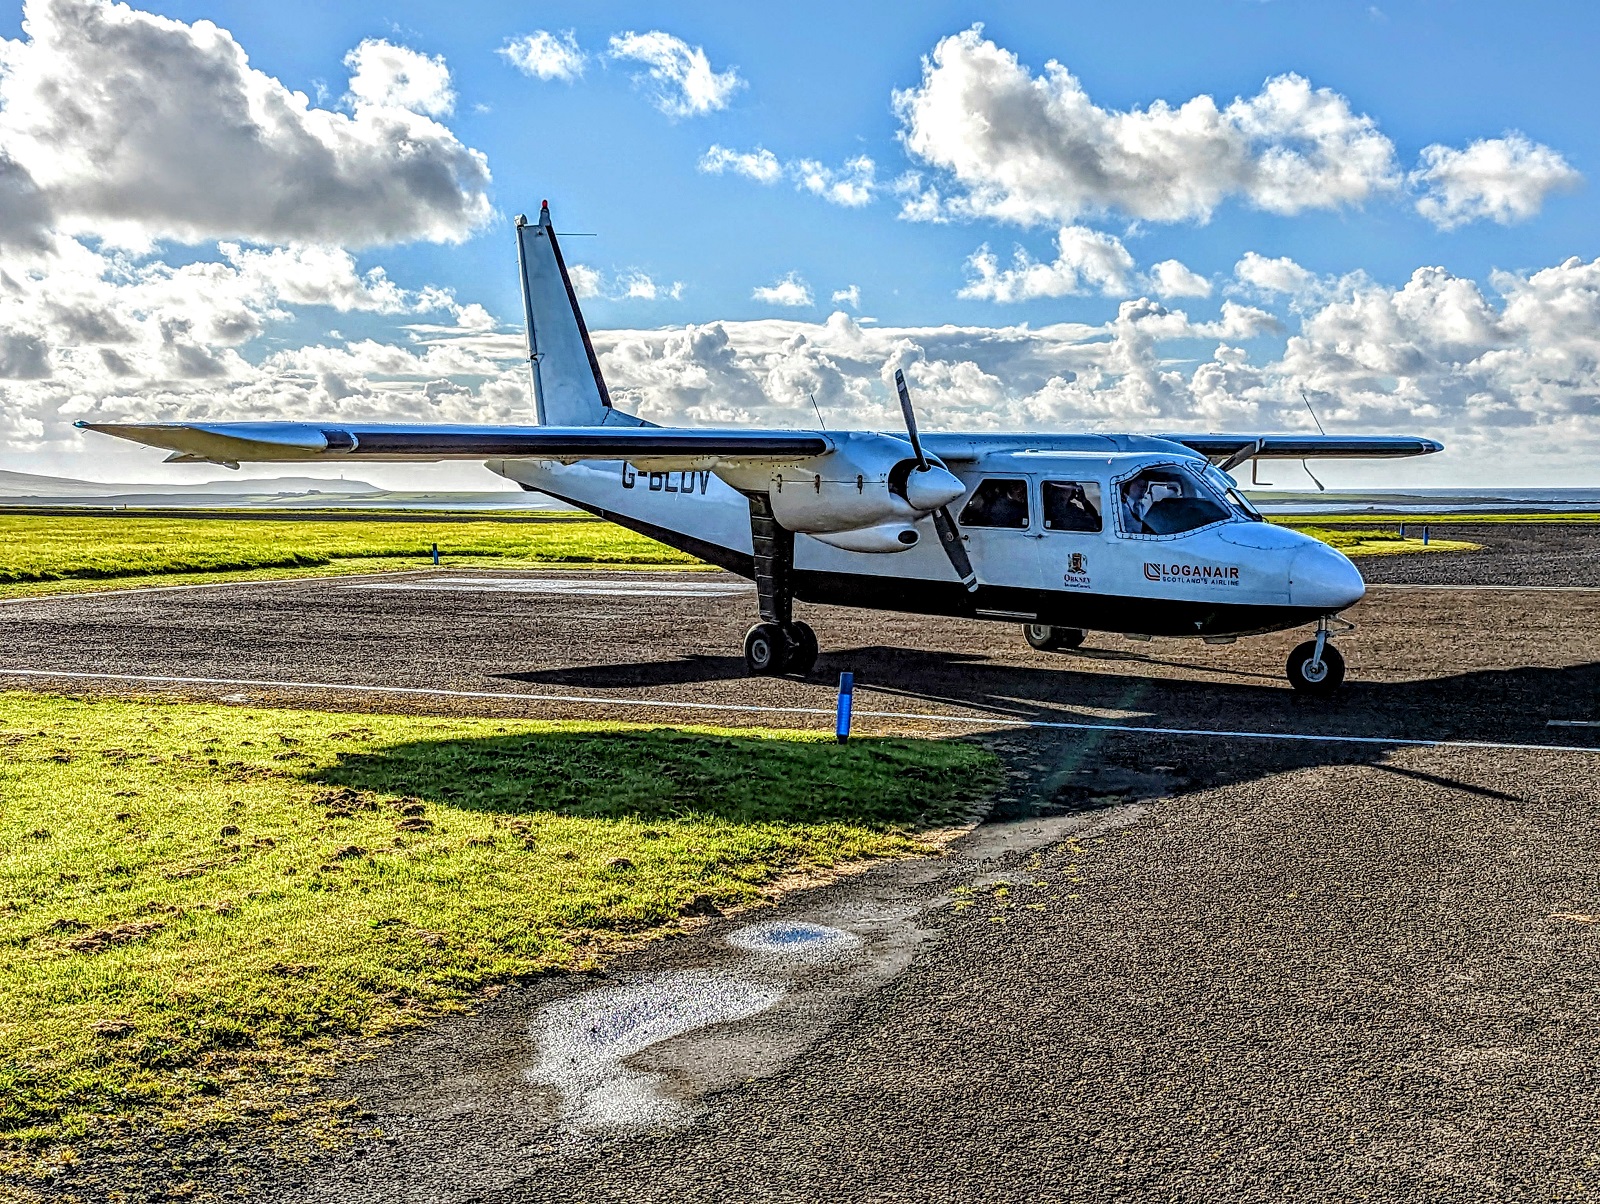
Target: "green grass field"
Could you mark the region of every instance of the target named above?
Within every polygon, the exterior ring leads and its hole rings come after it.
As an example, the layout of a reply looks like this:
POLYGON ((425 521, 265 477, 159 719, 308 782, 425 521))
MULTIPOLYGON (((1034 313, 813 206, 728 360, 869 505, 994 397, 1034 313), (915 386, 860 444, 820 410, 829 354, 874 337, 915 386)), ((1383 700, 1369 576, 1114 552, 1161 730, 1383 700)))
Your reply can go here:
POLYGON ((282 1111, 342 1041, 394 1032, 471 1004, 476 992, 521 975, 586 968, 607 951, 678 925, 682 914, 752 903, 779 876, 856 859, 926 852, 925 833, 966 816, 998 783, 995 758, 971 744, 926 740, 856 740, 845 746, 808 733, 648 728, 344 714, 0 694, 0 1144, 21 1154, 137 1123, 202 1124, 282 1111))
POLYGON ((432 544, 437 543, 447 565, 594 563, 641 565, 691 565, 699 562, 669 547, 609 523, 592 520, 562 520, 534 523, 423 521, 419 522, 76 517, 0 515, 0 596, 48 583, 207 577, 245 572, 376 571, 427 567, 432 544))
POLYGON ((1481 545, 1468 541, 1440 537, 1431 539, 1425 544, 1420 535, 1401 536, 1398 531, 1347 530, 1333 529, 1297 521, 1278 523, 1324 542, 1352 557, 1433 552, 1455 552, 1480 550, 1481 545))
POLYGON ((1425 525, 1431 526, 1457 524, 1600 524, 1600 512, 1520 513, 1490 513, 1449 513, 1404 515, 1388 514, 1350 514, 1342 513, 1315 515, 1275 516, 1268 521, 1296 527, 1305 524, 1379 524, 1396 527, 1403 524, 1410 528, 1425 525))
MULTIPOLYGON (((0 515, 0 598, 156 584, 202 584, 222 581, 408 570, 431 566, 430 549, 437 542, 446 567, 522 567, 540 565, 603 565, 705 567, 690 556, 609 523, 584 519, 523 523, 436 520, 406 521, 254 520, 0 515)), ((1331 516, 1320 519, 1275 520, 1324 540, 1352 555, 1471 550, 1478 545, 1438 538, 1426 549, 1418 538, 1401 540, 1396 532, 1332 530, 1323 523, 1365 520, 1331 516)))

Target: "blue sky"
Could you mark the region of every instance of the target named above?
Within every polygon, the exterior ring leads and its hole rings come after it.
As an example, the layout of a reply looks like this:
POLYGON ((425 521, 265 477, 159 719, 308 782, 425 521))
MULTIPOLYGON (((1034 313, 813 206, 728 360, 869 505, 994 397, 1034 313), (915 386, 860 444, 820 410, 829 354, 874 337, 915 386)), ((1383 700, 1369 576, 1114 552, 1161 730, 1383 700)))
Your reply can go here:
MULTIPOLYGON (((756 317, 771 311, 751 301, 751 288, 797 269, 819 289, 859 282, 870 312, 886 323, 994 321, 992 305, 958 299, 964 257, 982 240, 1049 252, 1050 234, 993 224, 932 226, 897 221, 891 205, 844 211, 801 193, 698 172, 695 165, 709 145, 765 146, 782 158, 813 157, 833 165, 862 152, 891 168, 907 168, 889 95, 918 82, 921 60, 943 36, 976 24, 1037 71, 1052 58, 1071 68, 1100 106, 1121 109, 1208 93, 1222 100, 1254 93, 1268 77, 1294 71, 1349 97, 1356 111, 1373 115, 1407 164, 1428 143, 1462 144, 1515 129, 1554 147, 1591 180, 1600 157, 1593 114, 1600 111, 1600 10, 1591 4, 1365 3, 1336 0, 1168 0, 1142 4, 699 4, 679 6, 668 21, 657 4, 546 3, 524 16, 501 4, 328 5, 281 0, 274 4, 145 4, 182 21, 212 20, 234 32, 256 66, 298 89, 343 91, 345 53, 365 37, 382 37, 448 60, 461 97, 451 128, 490 157, 496 210, 507 216, 549 197, 563 227, 598 234, 569 255, 687 283, 682 302, 589 304, 593 322, 605 325, 756 317), (748 80, 725 111, 672 121, 649 107, 625 63, 594 63, 576 85, 528 79, 496 52, 508 39, 538 28, 573 32, 594 53, 617 31, 665 28, 748 80)), ((1229 203, 1208 223, 1150 227, 1132 243, 1141 259, 1179 258, 1200 272, 1227 272, 1245 250, 1291 258, 1320 273, 1360 270, 1398 284, 1423 262, 1482 280, 1492 268, 1535 268, 1600 253, 1594 195, 1585 189, 1550 199, 1538 220, 1509 227, 1484 222, 1440 232, 1405 205, 1378 201, 1349 212, 1277 216, 1229 203)), ((462 246, 415 244, 364 255, 400 274, 451 284, 509 320, 519 306, 506 229, 497 224, 462 246)), ((1106 307, 1095 298, 1066 298, 1007 307, 1005 320, 1094 320, 1106 307)))
MULTIPOLYGON (((7 466, 45 465, 105 476, 65 431, 79 412, 271 416, 334 403, 425 419, 446 386, 419 400, 428 372, 349 374, 317 394, 304 350, 370 341, 417 349, 419 321, 462 328, 455 346, 489 359, 515 353, 458 312, 481 305, 508 340, 520 318, 509 218, 549 197, 560 229, 597 236, 568 239, 567 256, 598 273, 585 305, 592 327, 623 332, 602 341, 623 393, 658 420, 800 422, 799 397, 816 390, 843 420, 880 421, 886 368, 825 320, 836 310, 875 332, 952 325, 968 334, 942 345, 912 336, 934 425, 1282 427, 1307 387, 1341 430, 1404 428, 1446 439, 1460 454, 1414 473, 1417 480, 1594 481, 1600 461, 1595 380, 1573 376, 1597 337, 1595 283, 1588 274, 1547 275, 1570 259, 1596 261, 1597 8, 1586 4, 1233 0, 1113 4, 749 4, 327 5, 281 0, 277 4, 147 3, 137 11, 221 27, 257 70, 334 114, 354 112, 346 55, 367 39, 444 61, 455 103, 429 112, 447 152, 480 151, 493 181, 476 189, 486 208, 409 237, 261 224, 140 210, 145 241, 112 231, 114 203, 82 201, 83 179, 59 184, 37 122, 15 153, 54 205, 50 235, 142 267, 220 264, 230 240, 254 248, 330 245, 407 291, 449 290, 457 317, 418 318, 421 302, 321 304, 304 288, 250 301, 251 334, 195 338, 219 364, 204 390, 136 371, 110 392, 86 377, 63 383, 75 352, 46 329, 19 328, 54 371, 11 387, 7 466), (977 146, 935 127, 920 131, 944 150, 916 153, 914 120, 893 96, 931 88, 928 62, 942 42, 980 25, 962 52, 1014 56, 1018 88, 1042 89, 1047 62, 1063 66, 1097 112, 1116 118, 1210 96, 1219 110, 1261 96, 1267 81, 1293 73, 1330 97, 1347 128, 1378 137, 1390 158, 1335 205, 1232 187, 1179 215, 1140 213, 1140 196, 1186 187, 1208 171, 1191 157, 1066 211, 1006 173, 1004 136, 977 146), (1428 146, 1459 154, 1521 135, 1517 213, 1462 210, 1444 222, 1418 211, 1431 186, 1411 177, 1428 146), (608 54, 611 38, 660 30, 739 82, 707 111, 674 117, 655 104, 642 61, 608 54), (586 57, 580 79, 534 79, 501 52, 510 39, 567 31, 586 57), (873 161, 869 201, 833 204, 794 182, 803 159, 839 176, 858 155, 873 161), (671 331, 715 327, 732 339, 727 395, 690 387, 716 350, 672 341, 671 331), (1083 324, 1075 343, 1032 348, 1026 364, 993 351, 987 331, 1083 324), (1339 350, 1358 326, 1379 343, 1416 342, 1408 360, 1351 368, 1339 350), (776 183, 704 169, 711 148, 773 155, 776 183), (1120 262, 1098 277, 1080 261, 1048 271, 1071 230, 1074 243, 1120 262), (1248 255, 1297 264, 1294 290, 1240 267, 1248 255), (1175 260, 1204 282, 1163 295, 1153 268, 1175 260), (906 200, 931 186, 941 195, 941 220, 907 220, 906 200), (1144 369, 1135 362, 1140 301, 1161 325, 1144 369), (813 303, 781 306, 757 293, 792 275, 813 303), (1444 268, 1425 300, 1396 298, 1422 267, 1444 268), (952 162, 1005 182, 987 201, 952 162), (1466 342, 1447 332, 1485 305, 1486 325, 1466 342), (631 272, 654 282, 655 299, 619 297, 631 272), (801 338, 815 353, 782 363, 781 343, 801 338), (987 245, 996 277, 983 287, 974 256, 987 245), (1540 185, 1529 172, 1554 162, 1559 179, 1540 185), (1578 331, 1554 362, 1545 343, 1578 331)), ((439 417, 513 418, 508 381, 458 357, 439 378, 460 390, 439 417)), ((36 0, 62 30, 55 50, 25 37, 19 8, 1 31, 46 74, 71 71, 71 34, 94 0, 36 0)), ((1036 130, 1059 171, 1072 172, 1076 126, 1036 130)), ((1302 147, 1309 125, 1255 144, 1302 147)), ((22 114, 27 99, 14 83, 0 105, 22 114)), ((196 161, 197 188, 222 166, 196 161)), ((148 295, 128 312, 152 321, 148 295)))

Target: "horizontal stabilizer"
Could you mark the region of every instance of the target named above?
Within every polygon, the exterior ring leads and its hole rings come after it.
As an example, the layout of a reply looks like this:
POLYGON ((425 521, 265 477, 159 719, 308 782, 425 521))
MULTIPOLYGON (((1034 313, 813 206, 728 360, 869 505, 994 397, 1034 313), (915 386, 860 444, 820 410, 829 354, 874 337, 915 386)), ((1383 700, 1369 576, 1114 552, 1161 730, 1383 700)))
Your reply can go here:
POLYGON ((728 460, 782 464, 808 459, 831 451, 834 443, 824 434, 799 431, 616 427, 382 425, 284 422, 123 424, 79 422, 76 426, 174 452, 172 459, 234 465, 243 462, 332 460, 399 461, 480 460, 506 458, 566 460, 594 459, 695 461, 728 460))

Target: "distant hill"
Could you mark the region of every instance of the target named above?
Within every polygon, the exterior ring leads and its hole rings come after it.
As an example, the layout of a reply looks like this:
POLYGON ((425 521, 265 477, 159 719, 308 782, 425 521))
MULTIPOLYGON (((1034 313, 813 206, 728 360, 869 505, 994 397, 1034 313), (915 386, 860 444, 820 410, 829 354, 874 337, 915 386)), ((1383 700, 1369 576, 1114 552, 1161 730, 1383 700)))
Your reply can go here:
POLYGON ((321 494, 365 494, 384 492, 376 486, 360 481, 291 477, 225 479, 194 483, 105 483, 26 473, 0 469, 0 497, 53 498, 104 498, 138 496, 258 496, 321 494))

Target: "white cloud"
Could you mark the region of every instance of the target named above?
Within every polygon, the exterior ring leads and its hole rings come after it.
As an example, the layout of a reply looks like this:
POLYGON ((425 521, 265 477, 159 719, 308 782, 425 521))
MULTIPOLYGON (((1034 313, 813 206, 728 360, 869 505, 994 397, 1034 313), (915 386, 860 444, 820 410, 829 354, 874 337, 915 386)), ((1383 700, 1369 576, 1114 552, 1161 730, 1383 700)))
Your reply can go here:
POLYGON ((764 184, 774 183, 782 177, 784 169, 772 152, 761 147, 749 152, 739 152, 714 143, 700 159, 698 166, 700 171, 711 174, 736 173, 764 184))
POLYGON ((641 62, 648 67, 647 77, 653 89, 653 102, 660 111, 672 117, 697 116, 725 108, 733 95, 745 82, 732 67, 720 73, 714 71, 703 48, 690 46, 681 39, 661 31, 628 32, 610 37, 609 50, 611 58, 641 62))
POLYGON ((357 105, 365 104, 396 107, 437 117, 446 116, 453 111, 456 98, 448 68, 442 56, 433 57, 378 39, 366 39, 346 55, 345 64, 351 71, 349 93, 357 105))
POLYGON ((974 27, 941 40, 924 64, 921 83, 893 95, 907 152, 948 175, 960 191, 947 198, 933 185, 914 193, 903 212, 912 217, 938 213, 996 218, 1027 224, 1072 222, 1084 215, 1115 212, 1150 221, 1205 220, 1229 197, 1278 214, 1352 205, 1399 184, 1392 145, 1369 117, 1355 113, 1346 98, 1291 74, 1271 78, 1257 95, 1221 106, 1205 95, 1174 105, 1158 100, 1145 109, 1107 110, 1094 104, 1068 68, 1051 60, 1038 78, 974 27))
POLYGON ((739 152, 714 143, 699 161, 699 170, 712 174, 736 173, 764 184, 772 184, 787 176, 801 189, 835 204, 850 207, 861 207, 871 202, 882 188, 876 177, 876 164, 869 156, 859 155, 848 160, 839 168, 830 167, 818 160, 806 158, 782 162, 770 151, 758 146, 753 152, 739 152))
POLYGON ((804 159, 793 164, 792 169, 801 188, 835 204, 851 207, 859 207, 868 204, 875 196, 878 186, 875 176, 876 166, 872 159, 863 154, 848 160, 841 169, 830 168, 816 160, 804 159))
POLYGON ((636 269, 623 274, 617 282, 623 298, 640 300, 681 299, 683 288, 682 282, 674 282, 669 285, 657 282, 648 274, 636 269))
POLYGON ((844 288, 836 290, 831 294, 831 302, 836 305, 847 305, 859 311, 861 296, 859 285, 852 284, 844 288))
POLYGON ((752 299, 765 303, 793 307, 814 305, 814 299, 808 284, 799 276, 798 272, 791 271, 772 285, 758 287, 753 290, 752 299))
MULTIPOLYGON (((35 207, 32 221, 141 246, 161 237, 193 242, 226 237, 364 245, 419 239, 459 241, 489 219, 486 159, 425 114, 392 104, 359 101, 351 114, 312 107, 307 97, 250 66, 245 52, 228 32, 204 20, 191 25, 100 0, 29 0, 24 11, 27 40, 0 43, 0 197, 35 207)), ((19 224, 10 214, 0 230, 19 224)))
MULTIPOLYGON (((608 382, 619 403, 655 421, 778 425, 807 423, 811 395, 858 427, 893 422, 892 372, 905 369, 930 429, 1308 430, 1302 388, 1333 431, 1408 431, 1445 440, 1451 453, 1436 466, 1387 468, 1391 480, 1422 471, 1455 471, 1459 479, 1592 479, 1600 448, 1600 262, 1574 259, 1534 273, 1495 275, 1496 303, 1475 282, 1424 267, 1397 288, 1358 279, 1312 281, 1309 291, 1328 294, 1299 315, 1280 350, 1253 357, 1239 343, 1284 328, 1280 316, 1227 299, 1209 320, 1146 299, 1124 300, 1105 322, 999 326, 878 327, 836 312, 822 323, 779 318, 656 329, 593 331, 608 382), (1211 352, 1190 359, 1197 340, 1210 340, 1211 352)), ((344 297, 352 308, 387 305, 380 277, 354 272, 359 291, 338 262, 280 259, 185 265, 140 264, 62 239, 48 280, 11 272, 0 278, 0 444, 55 456, 104 454, 69 428, 74 417, 165 419, 304 417, 468 422, 525 420, 530 409, 518 334, 494 331, 473 306, 457 306, 456 327, 414 326, 408 344, 362 338, 271 353, 254 363, 235 349, 287 313, 285 296, 344 297)))
POLYGON ((524 74, 546 81, 557 80, 571 84, 583 75, 586 63, 586 57, 577 43, 574 32, 570 30, 560 34, 540 30, 510 39, 497 51, 524 74))
POLYGON ((612 300, 678 300, 682 298, 684 286, 680 280, 669 284, 659 282, 647 273, 637 269, 631 269, 615 274, 608 280, 604 273, 588 265, 573 264, 567 269, 574 291, 580 299, 601 298, 612 300))
POLYGON ((1176 259, 1169 259, 1153 264, 1149 270, 1150 285, 1158 295, 1170 298, 1195 297, 1208 297, 1213 289, 1210 282, 1176 259))
POLYGON ((1066 226, 1057 233, 1057 257, 1051 264, 1034 261, 1020 245, 1015 251, 1011 267, 1002 269, 998 260, 986 244, 967 259, 969 282, 957 293, 960 297, 1008 302, 1081 294, 1093 288, 1109 296, 1127 293, 1134 260, 1117 237, 1080 226, 1066 226))
POLYGON ((1235 264, 1235 276, 1240 282, 1261 293, 1298 295, 1307 292, 1315 282, 1315 275, 1288 257, 1268 258, 1250 250, 1235 264))
POLYGON ((1409 177, 1411 184, 1425 192, 1416 205, 1418 211, 1441 229, 1451 229, 1473 220, 1486 219, 1506 225, 1534 217, 1552 192, 1573 190, 1583 178, 1558 152, 1514 132, 1502 138, 1477 140, 1462 150, 1434 144, 1423 149, 1420 167, 1409 177))
POLYGON ((568 266, 568 275, 574 291, 579 299, 586 299, 602 295, 603 290, 602 275, 598 270, 586 265, 575 263, 568 266))

